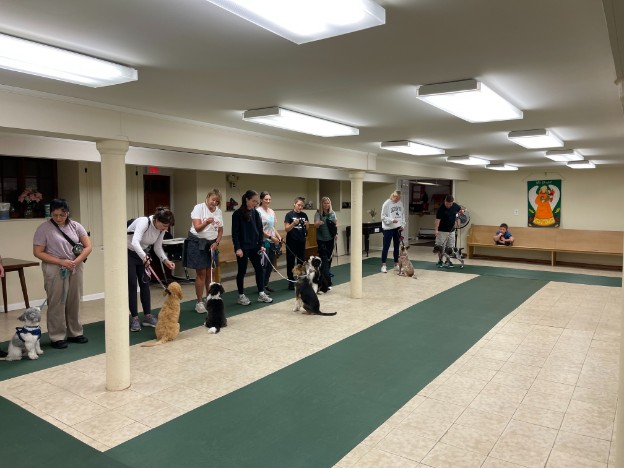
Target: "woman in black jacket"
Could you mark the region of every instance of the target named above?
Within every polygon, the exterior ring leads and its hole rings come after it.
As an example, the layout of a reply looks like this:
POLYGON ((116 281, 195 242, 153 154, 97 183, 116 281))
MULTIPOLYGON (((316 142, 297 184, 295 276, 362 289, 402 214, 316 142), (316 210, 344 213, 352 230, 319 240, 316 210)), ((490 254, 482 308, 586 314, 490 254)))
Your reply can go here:
POLYGON ((256 283, 259 293, 258 302, 270 303, 274 300, 268 296, 264 290, 264 275, 261 263, 261 257, 265 250, 263 243, 263 230, 261 218, 256 209, 259 202, 259 194, 252 190, 247 190, 243 196, 240 208, 235 211, 232 216, 232 239, 237 261, 238 270, 236 278, 236 282, 239 295, 238 303, 242 305, 250 305, 250 300, 244 295, 244 277, 246 273, 248 260, 250 260, 255 270, 256 283))

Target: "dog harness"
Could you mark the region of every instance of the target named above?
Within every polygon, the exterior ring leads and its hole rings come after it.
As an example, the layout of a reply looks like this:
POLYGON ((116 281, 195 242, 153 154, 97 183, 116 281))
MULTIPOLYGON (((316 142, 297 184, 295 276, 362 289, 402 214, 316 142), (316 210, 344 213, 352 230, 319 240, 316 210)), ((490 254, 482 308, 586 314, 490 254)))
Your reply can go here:
POLYGON ((40 339, 41 335, 41 330, 40 326, 25 326, 23 327, 16 327, 16 334, 19 339, 23 342, 25 342, 26 341, 22 338, 22 334, 31 334, 39 339, 40 339))

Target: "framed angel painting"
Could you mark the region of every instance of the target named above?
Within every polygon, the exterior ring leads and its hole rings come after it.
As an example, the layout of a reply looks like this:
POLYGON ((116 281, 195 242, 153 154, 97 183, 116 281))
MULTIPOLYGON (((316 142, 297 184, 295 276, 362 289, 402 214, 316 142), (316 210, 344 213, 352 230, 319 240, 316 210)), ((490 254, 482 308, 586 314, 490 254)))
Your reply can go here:
POLYGON ((561 180, 536 180, 527 182, 528 204, 528 226, 539 228, 559 228, 561 221, 561 180))

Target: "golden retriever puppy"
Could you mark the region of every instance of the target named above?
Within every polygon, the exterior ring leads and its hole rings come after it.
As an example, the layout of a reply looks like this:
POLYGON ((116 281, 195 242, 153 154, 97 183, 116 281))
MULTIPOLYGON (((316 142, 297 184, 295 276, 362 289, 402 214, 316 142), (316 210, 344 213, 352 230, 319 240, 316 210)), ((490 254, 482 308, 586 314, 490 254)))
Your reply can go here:
POLYGON ((180 312, 180 302, 182 299, 182 290, 180 285, 176 282, 171 282, 163 293, 163 295, 169 294, 162 307, 158 317, 158 322, 155 331, 157 341, 143 344, 140 346, 147 347, 151 347, 171 341, 177 338, 180 330, 179 320, 180 312))

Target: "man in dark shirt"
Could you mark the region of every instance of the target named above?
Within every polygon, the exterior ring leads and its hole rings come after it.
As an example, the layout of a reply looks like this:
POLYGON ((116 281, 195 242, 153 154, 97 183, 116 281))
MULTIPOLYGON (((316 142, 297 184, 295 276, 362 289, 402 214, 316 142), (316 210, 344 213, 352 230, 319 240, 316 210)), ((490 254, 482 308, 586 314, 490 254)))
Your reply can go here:
MULTIPOLYGON (((455 246, 455 229, 457 225, 458 215, 465 213, 461 206, 454 202, 454 198, 450 195, 446 195, 444 203, 437 209, 434 227, 436 239, 434 244, 441 247, 443 252, 448 249, 453 249, 455 246)), ((438 267, 453 267, 452 262, 448 258, 444 264, 441 259, 438 262, 438 267)))

